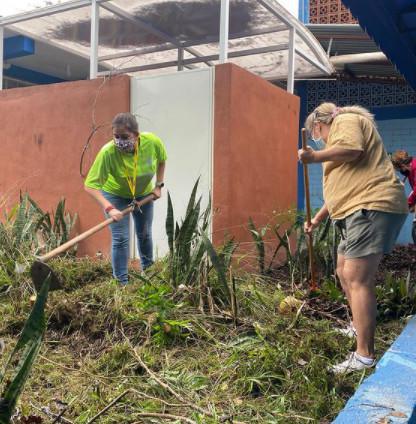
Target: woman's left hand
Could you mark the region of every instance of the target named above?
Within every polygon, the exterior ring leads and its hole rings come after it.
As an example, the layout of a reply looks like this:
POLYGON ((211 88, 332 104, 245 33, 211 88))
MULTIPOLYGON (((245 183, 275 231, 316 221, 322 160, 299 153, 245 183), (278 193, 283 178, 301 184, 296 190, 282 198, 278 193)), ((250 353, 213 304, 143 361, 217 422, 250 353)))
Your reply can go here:
POLYGON ((155 187, 152 192, 153 193, 155 198, 154 200, 155 200, 159 199, 162 195, 162 191, 161 187, 155 187))
POLYGON ((307 163, 311 163, 315 162, 315 157, 316 153, 311 147, 307 146, 306 150, 302 149, 299 149, 298 152, 298 157, 301 162, 306 164, 307 163))

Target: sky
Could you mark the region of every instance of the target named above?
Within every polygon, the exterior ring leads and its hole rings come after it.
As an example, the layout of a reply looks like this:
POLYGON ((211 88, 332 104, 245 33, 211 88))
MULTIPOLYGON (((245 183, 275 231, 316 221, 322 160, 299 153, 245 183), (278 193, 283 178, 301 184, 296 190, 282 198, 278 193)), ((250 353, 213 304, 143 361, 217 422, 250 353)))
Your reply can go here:
POLYGON ((277 0, 280 4, 284 6, 296 17, 298 17, 298 9, 299 1, 297 0, 277 0))
MULTIPOLYGON (((6 1, 2 0, 4 1, 0 1, 0 16, 6 16, 22 12, 31 10, 39 6, 45 5, 48 3, 52 4, 56 4, 64 1, 65 0, 58 1, 60 0, 20 0, 6 1)), ((297 17, 298 9, 298 0, 278 0, 280 4, 286 7, 291 13, 297 17)))

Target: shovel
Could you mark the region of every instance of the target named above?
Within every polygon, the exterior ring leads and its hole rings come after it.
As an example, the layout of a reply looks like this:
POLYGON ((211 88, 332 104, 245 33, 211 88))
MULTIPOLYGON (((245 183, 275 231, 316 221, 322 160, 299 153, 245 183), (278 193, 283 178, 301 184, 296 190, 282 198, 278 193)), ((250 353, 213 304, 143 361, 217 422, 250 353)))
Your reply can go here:
MULTIPOLYGON (((86 239, 114 222, 114 218, 108 218, 97 225, 56 248, 44 255, 37 258, 37 260, 32 264, 30 272, 33 283, 37 291, 39 291, 45 279, 50 275, 50 290, 57 290, 62 289, 62 285, 55 273, 52 270, 45 262, 68 250, 79 242, 86 239)), ((125 216, 131 213, 135 208, 139 208, 144 205, 155 199, 154 195, 152 194, 137 202, 136 202, 120 212, 125 216)))

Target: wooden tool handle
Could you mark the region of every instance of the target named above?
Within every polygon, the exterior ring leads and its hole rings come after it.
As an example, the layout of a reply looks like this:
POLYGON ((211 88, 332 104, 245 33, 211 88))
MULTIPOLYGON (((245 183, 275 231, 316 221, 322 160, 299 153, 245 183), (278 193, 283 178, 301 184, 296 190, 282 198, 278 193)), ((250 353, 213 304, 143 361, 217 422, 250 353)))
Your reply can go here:
MULTIPOLYGON (((309 178, 308 169, 307 164, 303 164, 304 184, 305 199, 306 215, 306 220, 309 227, 311 224, 311 206, 310 201, 309 178)), ((311 278, 311 290, 313 291, 317 289, 316 276, 314 260, 313 245, 313 237, 312 233, 308 233, 308 238, 309 265, 310 268, 311 278)), ((307 149, 307 136, 306 129, 302 128, 301 132, 302 140, 302 149, 305 150, 307 149)))
MULTIPOLYGON (((311 223, 311 211, 310 198, 309 181, 309 177, 307 164, 303 164, 304 184, 305 195, 306 217, 308 225, 312 224, 311 223)), ((301 135, 302 133, 302 149, 305 150, 307 149, 307 136, 306 129, 302 127, 301 135)))
MULTIPOLYGON (((114 222, 114 218, 110 217, 93 227, 63 244, 54 249, 46 254, 37 259, 44 262, 55 257, 61 253, 66 251, 81 241, 88 238, 102 229, 108 226, 113 222, 114 222)), ((136 202, 134 206, 132 205, 121 211, 124 216, 129 214, 136 208, 148 203, 154 200, 154 195, 152 194, 137 202, 136 202)))

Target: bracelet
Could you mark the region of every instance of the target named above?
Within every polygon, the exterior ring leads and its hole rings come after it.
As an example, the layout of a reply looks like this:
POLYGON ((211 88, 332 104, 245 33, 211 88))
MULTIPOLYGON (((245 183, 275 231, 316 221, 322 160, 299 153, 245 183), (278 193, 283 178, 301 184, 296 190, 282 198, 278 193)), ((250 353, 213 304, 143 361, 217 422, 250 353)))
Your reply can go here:
POLYGON ((112 205, 110 205, 105 208, 105 212, 108 213, 112 210, 116 208, 112 205))

